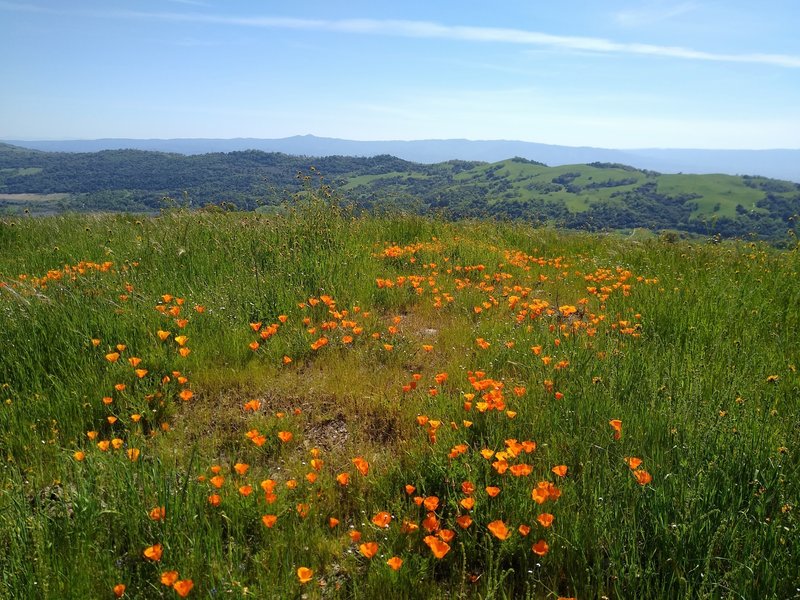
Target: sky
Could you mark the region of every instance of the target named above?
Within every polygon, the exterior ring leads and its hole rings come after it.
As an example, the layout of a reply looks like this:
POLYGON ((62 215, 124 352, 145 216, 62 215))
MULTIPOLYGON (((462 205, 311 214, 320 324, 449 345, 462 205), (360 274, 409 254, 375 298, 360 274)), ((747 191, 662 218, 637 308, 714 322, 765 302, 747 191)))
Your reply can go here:
POLYGON ((278 138, 304 134, 360 140, 467 139, 509 139, 562 145, 616 148, 800 148, 800 0, 630 0, 398 1, 114 0, 0 0, 0 140, 128 138, 278 138))

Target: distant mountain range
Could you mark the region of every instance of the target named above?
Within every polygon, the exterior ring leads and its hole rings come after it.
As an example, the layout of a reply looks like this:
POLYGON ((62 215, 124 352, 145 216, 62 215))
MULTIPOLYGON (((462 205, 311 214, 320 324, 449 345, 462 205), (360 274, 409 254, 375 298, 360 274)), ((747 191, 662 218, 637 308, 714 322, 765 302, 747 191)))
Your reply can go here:
POLYGON ((505 140, 476 141, 463 139, 396 141, 357 141, 306 135, 275 139, 240 138, 232 139, 115 139, 44 141, 7 140, 9 144, 37 150, 63 152, 92 152, 115 149, 135 149, 177 153, 190 155, 248 150, 257 150, 315 157, 340 155, 364 157, 390 155, 409 161, 430 164, 453 160, 496 162, 514 157, 519 157, 553 166, 598 162, 623 164, 664 173, 755 175, 800 182, 800 149, 748 150, 646 149, 621 150, 587 147, 574 147, 505 140))

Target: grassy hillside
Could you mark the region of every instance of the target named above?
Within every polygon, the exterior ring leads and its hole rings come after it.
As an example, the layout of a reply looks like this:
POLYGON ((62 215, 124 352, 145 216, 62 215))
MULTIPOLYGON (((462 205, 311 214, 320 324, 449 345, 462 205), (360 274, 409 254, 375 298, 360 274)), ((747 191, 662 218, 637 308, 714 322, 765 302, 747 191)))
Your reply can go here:
POLYGON ((452 218, 474 217, 518 220, 584 230, 605 230, 643 228, 658 231, 669 229, 707 236, 754 237, 786 243, 789 229, 793 231, 800 211, 800 184, 756 177, 716 175, 663 175, 622 165, 603 163, 552 167, 519 158, 492 163, 453 161, 432 165, 412 163, 389 156, 366 158, 343 157, 309 158, 250 151, 189 156, 135 150, 123 150, 78 154, 36 152, 7 146, 0 147, 0 211, 13 215, 26 210, 36 215, 70 211, 129 211, 154 213, 165 206, 165 196, 195 206, 214 204, 249 210, 261 208, 271 211, 302 188, 303 175, 321 176, 341 190, 360 208, 381 211, 398 208, 452 218))
POLYGON ((420 217, 357 217, 321 199, 325 188, 278 214, 169 211, 157 217, 124 216, 0 217, 0 486, 0 596, 16 598, 208 597, 415 598, 788 598, 800 587, 800 432, 798 253, 754 243, 689 244, 631 240, 508 223, 448 222, 420 217))

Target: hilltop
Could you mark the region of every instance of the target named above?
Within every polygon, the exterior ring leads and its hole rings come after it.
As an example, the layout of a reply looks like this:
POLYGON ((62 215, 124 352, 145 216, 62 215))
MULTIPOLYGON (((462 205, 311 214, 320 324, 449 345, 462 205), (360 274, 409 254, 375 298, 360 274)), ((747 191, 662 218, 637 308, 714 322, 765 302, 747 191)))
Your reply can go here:
POLYGON ((86 153, 43 152, 2 144, 0 148, 0 209, 6 212, 113 211, 155 212, 164 206, 164 197, 184 199, 196 206, 225 203, 231 208, 267 210, 282 203, 303 187, 297 173, 318 175, 362 209, 399 209, 436 213, 448 218, 501 218, 590 230, 644 228, 654 231, 669 229, 705 235, 755 236, 775 240, 785 237, 800 210, 800 184, 756 176, 664 174, 616 163, 598 163, 552 166, 518 157, 491 163, 455 160, 433 164, 414 163, 389 155, 366 157, 331 156, 315 158, 254 150, 194 155, 138 150, 108 150, 86 153))

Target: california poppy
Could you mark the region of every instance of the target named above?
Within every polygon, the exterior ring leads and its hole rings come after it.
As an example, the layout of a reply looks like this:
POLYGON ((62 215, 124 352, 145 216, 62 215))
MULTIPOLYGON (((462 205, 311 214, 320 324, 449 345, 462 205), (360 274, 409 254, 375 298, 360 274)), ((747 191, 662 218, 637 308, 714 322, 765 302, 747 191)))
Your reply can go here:
POLYGON ((309 583, 313 577, 313 571, 309 568, 305 567, 301 567, 297 569, 297 576, 301 584, 309 583))
POLYGON ((162 558, 163 548, 161 544, 155 544, 146 548, 143 552, 144 557, 152 561, 158 561, 162 558))
POLYGON ((437 559, 441 559, 450 551, 450 547, 447 543, 432 535, 428 535, 423 540, 426 545, 428 545, 434 555, 437 559))
POLYGON ((537 521, 544 527, 550 527, 554 519, 553 515, 549 513, 542 513, 537 516, 537 521))
POLYGON ((384 528, 388 528, 391 521, 391 514, 385 511, 381 511, 375 515, 372 519, 372 523, 379 527, 384 528))
POLYGON ((510 535, 510 531, 502 520, 495 520, 487 525, 487 529, 496 537, 501 540, 506 540, 510 535))
POLYGON ((160 581, 163 585, 171 587, 179 578, 179 572, 172 570, 163 572, 160 577, 160 581))
POLYGON ((277 516, 275 515, 265 515, 263 516, 262 517, 262 523, 268 528, 272 528, 275 524, 277 520, 277 516))
POLYGON ((377 552, 379 548, 378 544, 375 542, 368 542, 360 544, 359 549, 362 555, 369 559, 373 558, 377 552))
POLYGON ((403 559, 397 556, 394 556, 387 560, 387 565, 395 571, 397 571, 401 568, 403 563, 403 559))
POLYGON ((536 554, 540 556, 544 556, 549 550, 549 546, 545 540, 541 539, 532 546, 532 551, 536 554))
POLYGON ((564 477, 566 475, 568 468, 566 465, 559 465, 552 468, 551 471, 555 474, 560 477, 564 477))
POLYGON ((369 463, 361 457, 357 457, 351 460, 363 477, 366 476, 369 470, 369 463))
POLYGON ((177 593, 181 597, 187 597, 189 593, 193 587, 193 582, 190 578, 186 580, 181 580, 177 581, 173 584, 173 588, 177 593))

